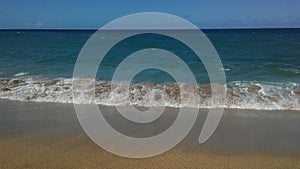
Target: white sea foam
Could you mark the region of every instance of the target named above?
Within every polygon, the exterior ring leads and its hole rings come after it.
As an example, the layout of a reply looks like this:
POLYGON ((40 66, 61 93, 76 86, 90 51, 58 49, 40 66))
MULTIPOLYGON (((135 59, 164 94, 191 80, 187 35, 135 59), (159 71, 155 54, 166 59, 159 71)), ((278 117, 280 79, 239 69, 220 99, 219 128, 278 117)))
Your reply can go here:
POLYGON ((17 77, 24 76, 30 74, 27 72, 20 72, 18 73, 17 73, 13 76, 17 77))
POLYGON ((236 81, 228 83, 227 97, 225 105, 211 105, 211 92, 210 85, 201 85, 197 87, 191 86, 184 84, 157 84, 148 82, 131 85, 125 82, 116 84, 112 84, 108 82, 96 81, 93 79, 68 79, 64 78, 52 79, 41 79, 40 77, 33 76, 29 77, 21 77, 9 79, 0 79, 0 98, 5 99, 41 102, 49 102, 72 103, 74 95, 76 103, 89 104, 118 105, 160 106, 181 107, 193 107, 208 108, 219 107, 245 109, 272 110, 300 110, 300 86, 296 83, 274 83, 246 82, 236 81), (200 101, 195 101, 196 96, 200 96, 200 101))

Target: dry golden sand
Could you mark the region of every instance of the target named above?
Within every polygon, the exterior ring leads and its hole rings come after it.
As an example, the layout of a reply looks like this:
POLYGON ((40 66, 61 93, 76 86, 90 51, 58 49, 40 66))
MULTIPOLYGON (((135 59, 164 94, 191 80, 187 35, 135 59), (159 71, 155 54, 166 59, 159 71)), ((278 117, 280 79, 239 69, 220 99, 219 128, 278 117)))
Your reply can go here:
POLYGON ((92 169, 103 168, 122 168, 126 169, 135 168, 167 168, 171 169, 178 168, 245 168, 251 168, 255 169, 259 168, 270 169, 278 168, 286 169, 290 168, 293 169, 300 168, 300 156, 275 155, 258 153, 246 154, 222 154, 203 152, 188 152, 179 147, 177 147, 161 155, 155 157, 143 159, 132 159, 119 157, 109 153, 100 148, 89 140, 86 136, 81 135, 62 139, 28 138, 22 138, 0 139, 0 169, 15 169, 35 168, 39 169, 68 168, 72 169, 77 168, 92 169))

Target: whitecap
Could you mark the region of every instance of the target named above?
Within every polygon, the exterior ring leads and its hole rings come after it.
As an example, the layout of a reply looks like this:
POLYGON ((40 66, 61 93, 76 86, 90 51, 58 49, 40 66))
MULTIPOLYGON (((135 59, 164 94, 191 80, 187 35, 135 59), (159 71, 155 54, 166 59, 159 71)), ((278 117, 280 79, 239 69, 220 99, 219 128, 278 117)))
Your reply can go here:
POLYGON ((17 77, 24 76, 30 74, 27 72, 20 72, 18 73, 17 73, 13 76, 17 77))
POLYGON ((299 74, 300 72, 300 70, 292 68, 288 68, 286 69, 282 69, 286 72, 292 72, 296 74, 299 74))

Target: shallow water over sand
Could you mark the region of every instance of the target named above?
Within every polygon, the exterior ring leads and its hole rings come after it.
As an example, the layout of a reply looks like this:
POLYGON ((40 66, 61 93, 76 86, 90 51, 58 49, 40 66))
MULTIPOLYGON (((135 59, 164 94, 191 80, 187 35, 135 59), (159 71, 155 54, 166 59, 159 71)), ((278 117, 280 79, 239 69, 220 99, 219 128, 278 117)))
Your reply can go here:
MULTIPOLYGON (((203 144, 198 144, 198 138, 208 111, 207 109, 200 109, 195 125, 185 139, 180 143, 185 149, 195 151, 228 152, 269 152, 277 154, 296 154, 300 155, 300 111, 266 111, 226 109, 222 119, 217 129, 210 139, 203 144)), ((43 138, 67 138, 67 137, 85 134, 78 121, 72 104, 50 103, 40 103, 0 100, 0 135, 2 139, 13 137, 32 136, 43 136, 43 138)), ((178 108, 167 108, 161 117, 150 123, 140 124, 131 122, 119 114, 113 106, 100 106, 101 111, 108 122, 118 131, 129 136, 142 138, 159 134, 171 125, 176 118, 178 113, 178 108)))

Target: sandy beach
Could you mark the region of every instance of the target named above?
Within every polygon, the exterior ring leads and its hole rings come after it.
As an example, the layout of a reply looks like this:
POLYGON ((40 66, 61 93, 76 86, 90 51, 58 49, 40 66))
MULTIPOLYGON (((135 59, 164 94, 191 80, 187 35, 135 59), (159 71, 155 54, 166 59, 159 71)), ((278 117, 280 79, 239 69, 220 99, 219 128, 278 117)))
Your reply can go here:
MULTIPOLYGON (((72 104, 23 102, 4 100, 0 100, 0 169, 15 168, 286 168, 300 168, 300 111, 267 111, 245 110, 229 109, 225 110, 224 115, 220 124, 213 136, 205 144, 199 144, 197 141, 204 121, 208 110, 200 109, 196 123, 186 138, 178 145, 169 151, 158 156, 142 159, 132 159, 120 157, 107 152, 98 146, 89 139, 82 129, 78 121, 72 104)), ((130 125, 125 128, 125 120, 112 120, 112 126, 121 132, 134 137, 143 137, 154 134, 169 126, 176 117, 177 113, 177 109, 169 107, 159 120, 149 124, 138 126, 139 130, 134 125, 130 125)), ((105 117, 108 119, 116 119, 120 116, 113 107, 105 106, 101 106, 105 117)))

